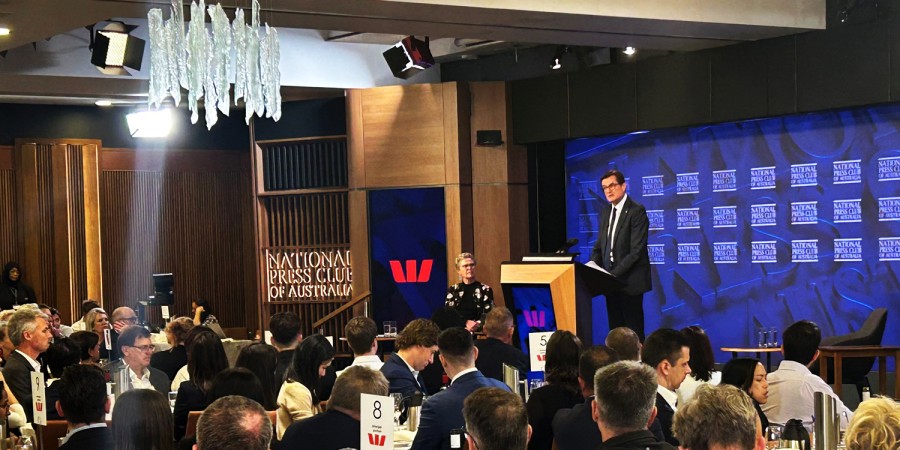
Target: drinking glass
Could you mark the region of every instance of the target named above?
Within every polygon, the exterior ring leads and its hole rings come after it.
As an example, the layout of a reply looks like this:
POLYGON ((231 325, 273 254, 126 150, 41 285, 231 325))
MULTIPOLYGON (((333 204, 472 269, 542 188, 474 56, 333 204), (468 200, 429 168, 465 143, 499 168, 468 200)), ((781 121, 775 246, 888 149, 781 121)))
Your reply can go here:
POLYGON ((757 332, 758 336, 758 347, 763 348, 767 346, 767 335, 766 328, 764 327, 760 327, 757 332))
POLYGON ((771 425, 766 428, 765 432, 766 442, 767 442, 766 447, 769 450, 780 448, 783 432, 783 426, 779 425, 771 425))
POLYGON ((403 397, 403 393, 392 393, 391 395, 393 399, 394 403, 394 421, 395 427, 399 427, 400 423, 400 419, 402 411, 403 397))
POLYGON ((389 321, 384 321, 383 324, 383 332, 385 337, 389 337, 391 332, 391 322, 389 321))
POLYGON ((170 407, 174 410, 176 400, 177 396, 177 391, 170 391, 168 394, 168 398, 170 405, 170 407))
POLYGON ((775 348, 779 347, 778 340, 778 329, 775 327, 771 327, 769 330, 768 343, 769 343, 768 347, 775 348))
POLYGON ((397 321, 389 321, 388 323, 390 328, 389 332, 389 336, 392 337, 396 337, 398 333, 397 325, 397 321))

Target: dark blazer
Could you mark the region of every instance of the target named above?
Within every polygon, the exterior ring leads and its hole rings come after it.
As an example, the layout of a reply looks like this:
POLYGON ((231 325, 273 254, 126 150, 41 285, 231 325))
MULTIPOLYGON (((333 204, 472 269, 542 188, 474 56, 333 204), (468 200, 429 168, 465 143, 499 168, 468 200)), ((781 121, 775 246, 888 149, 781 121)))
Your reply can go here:
POLYGON ((457 428, 462 428, 465 423, 462 413, 463 402, 467 396, 476 390, 483 387, 497 387, 509 390, 507 386, 501 382, 484 376, 477 371, 464 374, 458 378, 446 389, 428 398, 422 406, 419 426, 410 450, 423 450, 450 449, 450 431, 457 428))
POLYGON ((596 423, 592 417, 592 396, 584 402, 573 407, 559 410, 554 417, 552 422, 553 436, 558 450, 570 450, 591 449, 595 448, 602 443, 601 434, 596 423))
POLYGON ((60 397, 59 388, 60 384, 58 379, 45 388, 45 392, 46 416, 47 420, 64 420, 64 417, 60 416, 55 407, 56 401, 58 401, 60 397))
POLYGON ((671 430, 675 412, 661 395, 657 392, 656 400, 657 414, 656 421, 658 421, 665 441, 678 448, 679 442, 674 436, 671 430))
POLYGON ((275 372, 275 381, 279 386, 283 383, 286 373, 290 367, 295 350, 290 350, 278 351, 275 372))
POLYGON ((334 410, 330 410, 323 413, 301 420, 290 425, 285 432, 278 448, 285 449, 324 450, 336 450, 346 448, 358 448, 360 444, 360 422, 341 412, 334 410))
POLYGON ((33 422, 32 393, 30 376, 34 369, 25 357, 16 350, 9 357, 5 366, 2 372, 7 384, 15 397, 23 406, 28 422, 33 422))
POLYGON ((13 295, 12 291, 8 285, 4 284, 0 284, 0 309, 6 310, 13 309, 13 305, 19 305, 31 303, 38 303, 38 301, 34 291, 30 286, 22 282, 19 282, 15 289, 16 289, 16 295, 13 295))
POLYGON ((177 393, 173 414, 174 418, 174 436, 176 440, 180 439, 185 436, 189 412, 192 411, 203 411, 210 404, 207 400, 207 394, 204 392, 191 381, 184 381, 180 386, 177 393))
POLYGON ((677 450, 677 446, 675 447, 665 442, 657 442, 652 433, 646 430, 639 430, 630 432, 611 438, 596 448, 598 450, 677 450))
POLYGON ((99 427, 79 431, 71 436, 65 444, 59 447, 59 450, 90 450, 113 449, 114 445, 110 429, 106 427, 99 427))
MULTIPOLYGON (((645 207, 634 201, 630 195, 626 199, 620 216, 617 222, 613 249, 614 265, 609 269, 610 273, 624 281, 626 285, 621 291, 628 295, 639 295, 652 289, 649 258, 647 247, 649 223, 645 207)), ((607 234, 613 205, 609 204, 601 210, 599 235, 591 254, 591 260, 602 266, 602 254, 608 238, 607 234)))
MULTIPOLYGON (((149 372, 149 380, 154 389, 166 395, 167 395, 170 390, 171 385, 171 381, 165 373, 151 366, 148 368, 149 372)), ((108 372, 113 373, 122 369, 125 365, 123 360, 119 359, 109 364, 107 367, 108 372)))
POLYGON ((417 391, 427 394, 424 382, 421 377, 415 378, 404 360, 395 352, 389 357, 380 370, 385 376, 389 383, 389 393, 402 393, 404 397, 412 396, 417 391))
POLYGON ((187 364, 186 350, 184 345, 179 345, 169 350, 157 352, 152 355, 150 365, 155 368, 165 373, 170 380, 174 379, 179 369, 187 364))
POLYGON ((546 385, 535 390, 531 394, 526 405, 529 424, 532 428, 532 437, 528 444, 528 450, 550 450, 552 446, 553 436, 552 421, 557 411, 566 408, 571 408, 584 402, 581 392, 577 385, 555 383, 546 385))
POLYGON ((487 377, 503 381, 502 364, 504 363, 518 368, 521 379, 527 376, 530 364, 528 356, 518 349, 511 345, 504 343, 497 339, 491 338, 479 339, 474 342, 479 351, 476 366, 480 372, 487 377))

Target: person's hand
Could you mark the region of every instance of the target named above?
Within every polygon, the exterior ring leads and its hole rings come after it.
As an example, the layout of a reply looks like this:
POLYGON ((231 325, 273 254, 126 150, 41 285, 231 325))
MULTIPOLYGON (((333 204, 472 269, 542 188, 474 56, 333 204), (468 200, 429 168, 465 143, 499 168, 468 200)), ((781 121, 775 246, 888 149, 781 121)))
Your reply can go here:
POLYGON ((202 307, 204 306, 197 306, 196 311, 195 309, 195 314, 200 314, 206 310, 202 307))
POLYGON ((474 332, 477 328, 479 326, 479 322, 471 320, 467 320, 466 323, 465 328, 470 332, 474 332))
POLYGON ((13 435, 10 435, 6 440, 6 448, 9 449, 14 449, 20 442, 21 438, 17 436, 13 435))
POLYGON ((122 330, 123 329, 131 324, 129 322, 125 320, 117 320, 112 324, 113 330, 118 334, 120 334, 122 330))

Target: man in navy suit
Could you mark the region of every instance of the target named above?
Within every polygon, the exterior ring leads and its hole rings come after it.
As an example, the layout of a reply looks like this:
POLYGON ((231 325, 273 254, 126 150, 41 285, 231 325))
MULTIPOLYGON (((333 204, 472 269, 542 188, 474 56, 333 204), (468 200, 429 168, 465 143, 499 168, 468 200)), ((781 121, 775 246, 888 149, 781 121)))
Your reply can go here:
POLYGON ((404 328, 397 338, 395 345, 397 352, 391 355, 380 369, 389 382, 389 393, 402 393, 404 397, 409 397, 418 392, 428 395, 419 372, 432 363, 434 354, 438 349, 437 340, 440 330, 432 321, 425 319, 415 319, 404 328))
POLYGON ((579 359, 579 373, 578 380, 585 402, 556 412, 552 422, 554 441, 558 450, 594 449, 602 443, 601 437, 596 423, 592 417, 592 403, 594 399, 594 376, 597 370, 618 360, 617 353, 609 347, 603 346, 595 346, 583 351, 579 359))
POLYGON ((88 365, 73 365, 65 369, 59 383, 60 396, 55 406, 58 413, 64 417, 68 425, 68 432, 65 437, 65 443, 58 448, 62 450, 77 450, 106 449, 113 448, 112 436, 104 421, 105 415, 109 410, 110 403, 106 393, 106 386, 104 373, 101 369, 88 365))
POLYGON ((433 450, 450 448, 450 430, 464 427, 465 422, 462 412, 464 401, 469 394, 482 387, 495 387, 510 390, 503 382, 486 377, 474 367, 478 352, 474 345, 471 334, 463 328, 450 328, 441 333, 438 339, 439 357, 447 374, 451 379, 450 387, 427 399, 422 408, 418 431, 412 445, 411 450, 433 450))
POLYGON ((601 186, 609 205, 601 210, 599 234, 591 254, 591 260, 627 284, 621 289, 606 295, 606 303, 610 330, 623 325, 633 329, 643 341, 644 331, 643 294, 651 289, 650 265, 647 247, 649 222, 645 207, 626 194, 626 184, 624 175, 615 169, 606 172, 601 178, 601 186))
POLYGON ((644 342, 641 353, 641 361, 656 370, 657 386, 656 404, 657 414, 656 419, 661 427, 665 441, 677 447, 679 442, 672 432, 673 418, 677 409, 677 398, 676 391, 686 377, 691 371, 689 364, 690 354, 689 342, 681 333, 673 329, 663 328, 652 333, 644 342))

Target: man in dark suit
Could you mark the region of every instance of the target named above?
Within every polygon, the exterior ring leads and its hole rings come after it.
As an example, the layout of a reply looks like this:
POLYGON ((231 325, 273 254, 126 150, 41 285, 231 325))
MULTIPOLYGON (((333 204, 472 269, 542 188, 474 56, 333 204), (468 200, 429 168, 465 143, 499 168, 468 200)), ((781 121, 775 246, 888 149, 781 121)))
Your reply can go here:
POLYGON ((149 331, 139 326, 129 326, 123 329, 118 339, 119 347, 121 348, 122 358, 109 365, 109 370, 111 374, 127 367, 127 372, 131 389, 141 388, 146 389, 154 389, 164 394, 169 393, 170 381, 167 375, 160 370, 150 366, 150 361, 153 349, 149 331))
POLYGON ((678 440, 672 434, 672 426, 673 418, 677 409, 677 398, 676 391, 691 370, 689 365, 690 355, 689 343, 683 335, 674 329, 662 328, 648 336, 642 347, 641 356, 642 362, 656 370, 657 388, 656 403, 657 415, 656 419, 661 427, 665 441, 674 446, 679 446, 678 440))
POLYGON ((678 447, 666 442, 660 442, 648 428, 649 424, 653 422, 657 411, 654 401, 657 387, 654 370, 637 361, 618 361, 601 368, 594 377, 594 390, 595 398, 592 404, 592 414, 602 437, 602 445, 593 448, 600 450, 674 450, 678 447))
POLYGON ((598 369, 618 360, 616 352, 607 346, 594 346, 584 351, 581 355, 579 361, 579 375, 578 380, 585 402, 577 405, 572 408, 561 409, 555 414, 552 424, 554 440, 558 450, 594 449, 602 443, 601 437, 596 424, 592 416, 592 402, 594 398, 594 387, 593 378, 598 369))
POLYGON ((650 265, 647 247, 649 222, 645 207, 626 194, 626 184, 624 175, 617 170, 609 170, 601 178, 601 186, 609 205, 602 209, 600 217, 600 228, 591 256, 592 261, 626 283, 622 289, 606 295, 606 303, 610 330, 622 326, 626 326, 634 330, 643 341, 644 334, 643 294, 651 289, 650 265))
POLYGON ((32 393, 31 372, 38 371, 44 372, 46 378, 47 372, 39 360, 41 354, 48 349, 52 338, 52 334, 47 316, 35 309, 25 307, 16 311, 9 320, 7 327, 7 332, 11 341, 16 347, 8 359, 3 371, 4 377, 13 394, 23 406, 28 422, 33 422, 32 393))
POLYGON ((438 349, 437 340, 440 330, 432 321, 424 319, 415 319, 406 326, 398 336, 395 345, 397 352, 391 355, 381 368, 382 372, 388 380, 390 393, 402 393, 404 397, 409 397, 418 392, 429 395, 419 372, 432 363, 434 354, 438 349))
POLYGON ((67 422, 68 428, 64 444, 59 447, 60 450, 77 450, 110 449, 114 447, 111 434, 105 423, 104 418, 110 406, 106 391, 105 377, 101 369, 88 365, 74 365, 66 368, 63 373, 62 378, 58 381, 60 397, 55 406, 59 414, 63 416, 67 422))
POLYGON ((514 319, 512 314, 506 307, 495 307, 487 314, 483 329, 486 339, 478 339, 475 344, 480 355, 476 362, 476 368, 485 376, 502 381, 503 377, 502 364, 506 364, 518 368, 521 379, 528 375, 529 359, 522 351, 512 346, 511 343, 514 330, 514 319))
POLYGON ((477 389, 484 387, 494 387, 510 390, 507 386, 500 381, 485 377, 474 366, 479 352, 475 347, 470 333, 462 328, 451 328, 442 332, 438 338, 439 357, 447 374, 451 379, 450 387, 432 396, 423 404, 419 425, 410 450, 433 450, 450 448, 450 433, 453 429, 462 428, 465 423, 462 413, 462 408, 466 397, 477 389))
POLYGON ((336 450, 344 448, 357 448, 360 443, 360 393, 382 396, 388 395, 388 381, 381 372, 360 365, 347 367, 336 379, 331 397, 327 404, 327 411, 307 419, 296 422, 289 426, 284 434, 279 447, 288 449, 299 448, 310 450, 336 450))

